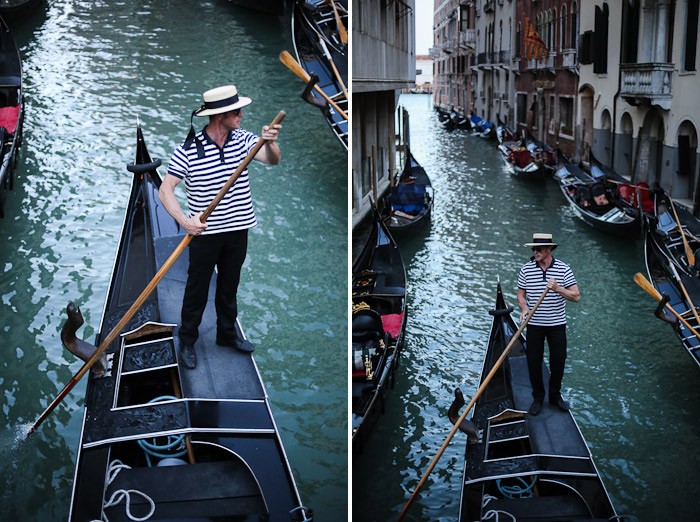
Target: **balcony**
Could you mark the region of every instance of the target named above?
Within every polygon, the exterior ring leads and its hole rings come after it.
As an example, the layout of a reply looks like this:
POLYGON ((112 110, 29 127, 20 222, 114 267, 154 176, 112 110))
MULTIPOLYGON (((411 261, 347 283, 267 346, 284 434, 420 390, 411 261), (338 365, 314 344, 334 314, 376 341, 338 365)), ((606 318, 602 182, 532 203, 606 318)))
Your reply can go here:
POLYGON ((470 49, 468 48, 475 49, 476 47, 476 29, 470 29, 459 33, 459 46, 463 49, 470 49))
POLYGON ((576 49, 570 48, 568 49, 564 49, 561 51, 562 57, 563 66, 567 68, 576 68, 576 49))
POLYGON ((621 64, 621 95, 630 103, 634 105, 643 104, 655 105, 665 110, 670 110, 672 98, 673 63, 644 63, 642 64, 621 64))

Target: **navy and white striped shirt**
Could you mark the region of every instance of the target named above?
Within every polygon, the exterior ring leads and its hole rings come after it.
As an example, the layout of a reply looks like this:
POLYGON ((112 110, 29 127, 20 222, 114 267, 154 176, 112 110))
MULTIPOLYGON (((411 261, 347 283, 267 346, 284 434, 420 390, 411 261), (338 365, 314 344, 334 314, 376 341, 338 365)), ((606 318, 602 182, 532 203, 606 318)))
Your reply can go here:
MULTIPOLYGON (((197 144, 193 143, 186 151, 183 144, 177 147, 170 160, 167 173, 185 180, 188 206, 191 216, 204 211, 253 147, 258 142, 258 136, 251 132, 241 129, 235 129, 230 132, 222 150, 202 131, 197 133, 195 138, 204 148, 204 157, 198 159, 197 144)), ((202 234, 212 234, 247 229, 255 226, 257 222, 254 212, 247 168, 240 175, 236 182, 217 206, 207 220, 208 227, 202 234)))
MULTIPOLYGON (((577 284, 575 277, 569 265, 560 260, 553 258, 553 260, 547 270, 543 270, 534 259, 522 266, 518 276, 518 289, 525 290, 528 309, 532 309, 543 292, 549 279, 555 279, 560 286, 567 288, 577 284)), ((563 296, 550 290, 527 324, 538 326, 554 326, 566 324, 565 304, 566 300, 563 296)))

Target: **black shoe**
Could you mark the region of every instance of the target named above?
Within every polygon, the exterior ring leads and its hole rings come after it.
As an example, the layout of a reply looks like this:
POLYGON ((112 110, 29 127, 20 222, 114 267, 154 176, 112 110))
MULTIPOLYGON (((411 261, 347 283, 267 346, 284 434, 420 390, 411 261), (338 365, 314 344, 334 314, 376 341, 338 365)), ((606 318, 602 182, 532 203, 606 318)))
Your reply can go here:
POLYGON ((529 409, 529 414, 533 416, 537 416, 540 412, 542 408, 543 402, 544 401, 540 400, 535 399, 532 403, 529 409))
POLYGON ((570 410, 569 404, 560 397, 558 400, 554 401, 550 401, 550 404, 565 412, 570 410))
POLYGON ((225 339, 217 336, 216 343, 221 346, 231 347, 241 352, 246 353, 252 353, 255 349, 252 343, 247 340, 237 338, 233 340, 225 339))
POLYGON ((182 344, 180 348, 180 359, 183 365, 184 366, 189 369, 195 369, 197 362, 196 355, 194 345, 188 344, 182 344))

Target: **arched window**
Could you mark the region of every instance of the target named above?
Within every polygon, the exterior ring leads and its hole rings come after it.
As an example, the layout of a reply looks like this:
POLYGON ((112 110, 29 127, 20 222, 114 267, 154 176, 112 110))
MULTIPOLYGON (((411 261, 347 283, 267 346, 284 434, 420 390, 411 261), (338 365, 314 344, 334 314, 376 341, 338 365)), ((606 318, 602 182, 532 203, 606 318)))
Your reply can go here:
POLYGON ((560 41, 561 45, 561 49, 569 48, 569 43, 567 40, 567 15, 566 4, 563 4, 561 12, 561 22, 560 26, 561 28, 560 41))
POLYGON ((577 48, 578 22, 577 13, 577 6, 574 1, 571 6, 571 43, 570 47, 574 49, 577 48))
POLYGON ((557 38, 556 31, 557 27, 556 22, 557 18, 556 7, 552 11, 550 19, 551 44, 549 47, 549 51, 557 51, 557 38))

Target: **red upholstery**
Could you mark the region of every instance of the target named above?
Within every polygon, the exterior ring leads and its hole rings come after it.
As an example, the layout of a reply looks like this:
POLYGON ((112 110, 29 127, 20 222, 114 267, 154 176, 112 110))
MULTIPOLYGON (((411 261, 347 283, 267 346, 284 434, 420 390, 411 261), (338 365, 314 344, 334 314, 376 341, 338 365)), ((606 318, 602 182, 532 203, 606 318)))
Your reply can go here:
POLYGON ((19 117, 20 105, 16 106, 0 107, 0 126, 4 127, 9 133, 14 133, 17 127, 19 117))
POLYGON ((381 317, 384 330, 390 334, 393 339, 397 339, 400 333, 403 320, 403 313, 399 314, 392 314, 382 315, 381 317))

